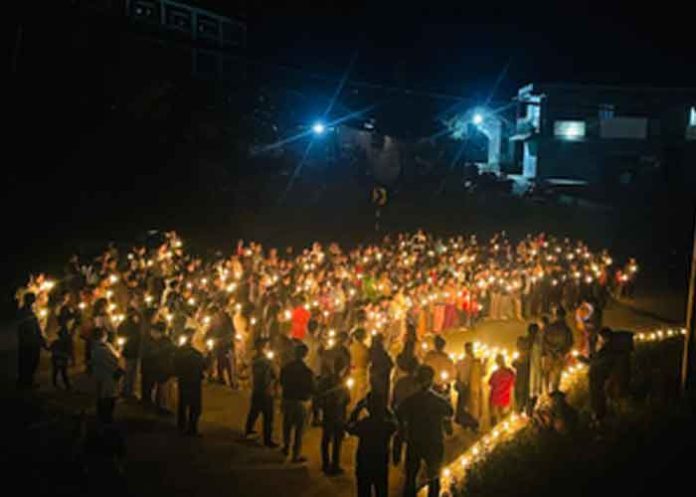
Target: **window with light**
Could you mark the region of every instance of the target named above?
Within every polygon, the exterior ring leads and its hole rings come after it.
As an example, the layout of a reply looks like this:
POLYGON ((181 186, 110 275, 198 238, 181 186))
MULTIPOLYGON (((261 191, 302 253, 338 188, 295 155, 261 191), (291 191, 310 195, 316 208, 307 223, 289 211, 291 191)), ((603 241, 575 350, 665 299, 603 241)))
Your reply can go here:
POLYGON ((584 138, 586 134, 586 126, 584 121, 554 121, 554 136, 560 139, 567 140, 579 140, 584 138))

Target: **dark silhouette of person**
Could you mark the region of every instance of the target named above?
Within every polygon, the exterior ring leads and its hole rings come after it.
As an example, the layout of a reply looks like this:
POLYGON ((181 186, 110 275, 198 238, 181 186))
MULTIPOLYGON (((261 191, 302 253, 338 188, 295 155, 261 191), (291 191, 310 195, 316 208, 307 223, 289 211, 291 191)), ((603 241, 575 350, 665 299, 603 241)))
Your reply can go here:
POLYGON ((298 344, 295 349, 295 359, 282 368, 280 378, 283 394, 282 408, 283 412, 283 454, 287 456, 290 451, 291 434, 295 433, 292 448, 292 462, 300 463, 306 461, 306 457, 301 455, 302 441, 307 415, 308 404, 315 390, 315 380, 313 371, 305 364, 304 359, 307 355, 309 349, 303 344, 298 344))
POLYGON ((183 334, 186 338, 186 342, 175 350, 173 361, 175 374, 177 378, 178 386, 177 426, 181 433, 192 436, 198 436, 198 421, 202 412, 202 380, 207 367, 206 361, 202 353, 193 347, 191 343, 195 330, 189 328, 184 330, 183 334))
POLYGON ((347 407, 350 400, 350 394, 342 378, 345 368, 342 363, 334 362, 334 372, 321 377, 317 390, 317 398, 323 414, 321 423, 322 429, 321 447, 322 471, 328 475, 342 474, 343 470, 340 466, 340 457, 342 442, 344 437, 347 412, 347 407))
POLYGON ((256 355, 252 362, 252 388, 251 403, 246 422, 245 434, 249 436, 255 433, 253 428, 260 413, 263 417, 263 441, 264 445, 270 448, 276 448, 277 444, 272 440, 273 428, 273 417, 274 413, 273 404, 273 392, 277 379, 277 375, 275 366, 270 358, 266 354, 266 349, 268 341, 264 339, 260 339, 255 342, 256 350, 256 355))
POLYGON ((234 356, 234 344, 235 330, 232 321, 227 313, 222 309, 214 305, 211 309, 212 318, 210 327, 205 338, 214 340, 213 350, 213 354, 216 360, 217 370, 217 381, 222 384, 226 383, 225 376, 231 388, 236 388, 236 378, 232 367, 232 363, 234 356))
POLYGON ((440 474, 444 457, 444 435, 445 423, 449 422, 455 412, 448 400, 433 391, 434 370, 430 366, 422 365, 417 372, 417 378, 421 387, 420 391, 412 395, 402 402, 397 411, 397 416, 400 426, 400 430, 405 431, 405 438, 407 442, 406 459, 405 463, 406 471, 405 483, 403 497, 416 497, 416 480, 421 464, 425 462, 428 481, 428 497, 440 497, 440 474))
POLYGON ((381 397, 369 394, 366 398, 360 401, 350 416, 346 429, 348 433, 359 438, 355 459, 357 491, 357 497, 372 497, 373 493, 375 497, 388 497, 388 480, 390 443, 397 426, 394 416, 381 401, 381 397), (365 408, 368 412, 368 417, 358 420, 360 414, 365 408))
POLYGON ((36 301, 36 295, 30 292, 24 295, 23 304, 19 312, 19 321, 17 330, 18 342, 18 373, 17 386, 20 388, 31 388, 35 386, 34 382, 37 369, 39 365, 41 348, 45 346, 45 340, 37 317, 32 307, 36 301))
POLYGON ((373 336, 370 352, 370 389, 373 394, 381 396, 381 402, 387 406, 390 393, 390 376, 394 363, 384 347, 383 335, 378 334, 373 336))

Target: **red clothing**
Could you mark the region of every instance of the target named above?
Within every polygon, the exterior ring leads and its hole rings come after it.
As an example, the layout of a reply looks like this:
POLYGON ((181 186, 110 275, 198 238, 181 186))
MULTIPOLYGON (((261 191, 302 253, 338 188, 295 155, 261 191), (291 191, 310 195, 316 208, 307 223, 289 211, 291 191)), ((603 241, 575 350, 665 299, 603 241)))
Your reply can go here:
POLYGON ((512 389, 513 389, 515 381, 515 373, 511 369, 507 368, 500 368, 493 373, 489 381, 490 389, 490 402, 492 406, 506 407, 510 406, 512 389))
POLYGON ((291 337, 295 339, 304 340, 305 335, 307 330, 307 326, 311 317, 311 313, 303 306, 298 306, 293 310, 292 317, 291 337))

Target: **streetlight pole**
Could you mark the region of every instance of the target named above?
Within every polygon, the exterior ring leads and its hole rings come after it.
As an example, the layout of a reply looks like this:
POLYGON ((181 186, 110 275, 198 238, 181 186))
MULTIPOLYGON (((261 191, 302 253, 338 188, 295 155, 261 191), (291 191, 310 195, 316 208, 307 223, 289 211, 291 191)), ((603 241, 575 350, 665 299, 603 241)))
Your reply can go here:
POLYGON ((686 331, 682 363, 681 380, 682 392, 686 392, 692 390, 696 387, 696 215, 694 221, 694 237, 692 247, 692 255, 690 269, 690 276, 689 289, 687 301, 686 324, 686 331))

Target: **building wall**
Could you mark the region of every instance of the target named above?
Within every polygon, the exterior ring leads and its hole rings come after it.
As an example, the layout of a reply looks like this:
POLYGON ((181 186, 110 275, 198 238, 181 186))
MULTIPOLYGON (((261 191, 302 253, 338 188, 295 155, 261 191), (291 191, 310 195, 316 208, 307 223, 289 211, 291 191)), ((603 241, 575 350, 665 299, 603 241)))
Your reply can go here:
MULTIPOLYGON (((682 90, 666 91, 584 86, 536 86, 520 100, 540 100, 540 125, 537 133, 528 138, 522 150, 525 177, 582 179, 592 183, 602 182, 610 184, 643 168, 666 167, 679 170, 679 174, 685 178, 696 176, 696 141, 690 141, 687 129, 690 108, 696 100, 696 90, 682 90), (567 132, 563 137, 555 136, 555 130, 567 132), (558 124, 559 120, 572 123, 558 124), (536 145, 536 161, 533 153, 536 145)), ((518 130, 522 130, 529 115, 518 118, 518 130)))

